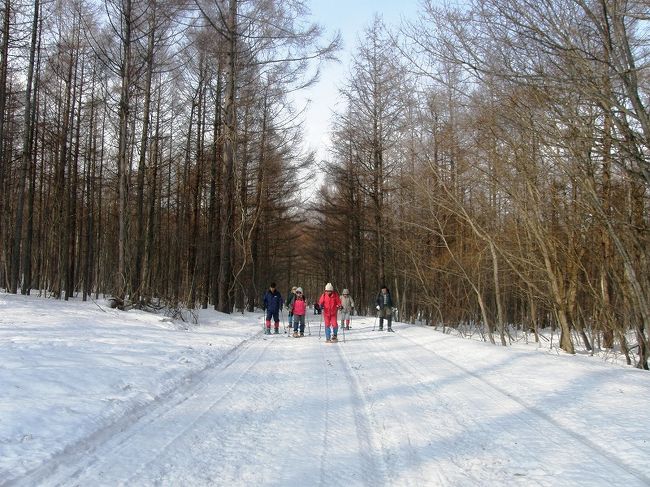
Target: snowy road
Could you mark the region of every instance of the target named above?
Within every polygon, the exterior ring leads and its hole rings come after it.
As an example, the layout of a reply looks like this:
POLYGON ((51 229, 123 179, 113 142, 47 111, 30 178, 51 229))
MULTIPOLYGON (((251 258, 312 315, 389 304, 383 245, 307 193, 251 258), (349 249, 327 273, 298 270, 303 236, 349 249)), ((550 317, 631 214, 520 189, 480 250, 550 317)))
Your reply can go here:
MULTIPOLYGON (((204 486, 225 485, 307 486, 536 485, 650 485, 647 451, 639 451, 639 464, 631 450, 646 449, 620 441, 614 446, 607 435, 615 435, 619 425, 589 423, 598 420, 598 410, 588 419, 562 390, 562 382, 554 382, 552 389, 530 387, 537 371, 517 362, 528 361, 536 368, 541 354, 519 353, 475 343, 477 350, 498 350, 496 359, 469 360, 454 352, 448 336, 417 327, 398 327, 394 334, 372 330, 372 319, 355 321, 345 343, 327 344, 318 338, 318 326, 312 323, 312 335, 301 339, 257 335, 238 346, 219 363, 196 374, 168 395, 73 445, 36 470, 8 485, 204 486)), ((563 371, 561 361, 542 355, 550 368, 545 374, 563 371)))

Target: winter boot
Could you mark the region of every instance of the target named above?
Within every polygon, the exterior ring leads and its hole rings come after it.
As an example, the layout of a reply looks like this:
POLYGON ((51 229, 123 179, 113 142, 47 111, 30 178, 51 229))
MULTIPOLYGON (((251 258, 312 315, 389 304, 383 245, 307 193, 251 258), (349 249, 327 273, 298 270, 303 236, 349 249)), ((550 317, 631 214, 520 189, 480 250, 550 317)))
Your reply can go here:
POLYGON ((275 327, 274 330, 274 334, 279 334, 279 327, 275 327))
POLYGON ((300 337, 304 337, 304 333, 302 330, 299 335, 300 337))
POLYGON ((331 340, 332 342, 336 342, 338 341, 337 336, 336 334, 332 336, 331 340))
POLYGON ((329 337, 328 339, 327 337, 326 342, 331 342, 332 341, 329 337))
POLYGON ((268 335, 272 334, 271 333, 271 332, 270 328, 266 328, 265 330, 265 334, 268 335))
POLYGON ((389 326, 387 329, 388 332, 394 332, 394 330, 389 326))
POLYGON ((299 333, 296 331, 294 331, 293 336, 295 338, 299 337, 299 333))

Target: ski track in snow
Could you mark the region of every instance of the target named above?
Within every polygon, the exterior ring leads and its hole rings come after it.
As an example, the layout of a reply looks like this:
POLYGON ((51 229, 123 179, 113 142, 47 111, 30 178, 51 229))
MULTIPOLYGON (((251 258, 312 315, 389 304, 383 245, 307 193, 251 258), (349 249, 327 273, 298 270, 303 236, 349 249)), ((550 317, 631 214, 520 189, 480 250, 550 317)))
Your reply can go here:
POLYGON ((307 485, 313 483, 313 469, 316 459, 320 462, 319 481, 320 485, 382 485, 371 460, 362 448, 369 444, 367 427, 359 432, 358 425, 368 421, 358 415, 359 398, 350 392, 350 385, 343 377, 337 345, 328 345, 314 337, 284 340, 284 335, 265 337, 257 339, 240 348, 227 364, 215 369, 192 389, 186 390, 135 419, 131 424, 117 426, 110 432, 67 449, 65 453, 12 485, 142 485, 307 485), (244 414, 243 418, 232 419, 233 414, 244 414), (353 462, 357 456, 362 459, 358 465, 353 462))
MULTIPOLYGON (((441 356, 433 350, 407 337, 401 337, 411 344, 467 375, 469 380, 474 383, 472 389, 481 391, 483 396, 496 403, 504 403, 511 401, 521 406, 521 414, 508 417, 510 425, 519 432, 529 429, 537 430, 537 437, 544 433, 558 451, 570 452, 578 469, 575 473, 575 479, 576 485, 584 480, 581 464, 598 461, 605 465, 609 464, 608 477, 600 480, 604 483, 608 482, 610 478, 631 478, 625 485, 650 485, 650 478, 640 470, 616 457, 612 452, 605 449, 582 434, 563 425, 537 407, 506 391, 489 380, 446 358, 441 356), (592 450, 582 459, 574 457, 575 452, 585 453, 585 449, 592 450), (549 429, 556 430, 549 436, 549 429)), ((422 375, 407 354, 404 358, 411 366, 410 373, 415 379, 422 375)), ((545 478, 536 480, 539 485, 553 485, 554 481, 545 478)), ((531 449, 531 458, 535 457, 535 451, 531 449)), ((527 483, 534 479, 526 478, 527 483)), ((463 398, 467 407, 467 398, 463 398)), ((526 477, 522 472, 521 477, 526 477)), ((522 459, 521 465, 525 464, 522 459)))
MULTIPOLYGON (((357 433, 357 438, 361 460, 363 465, 364 477, 368 481, 368 485, 382 485, 382 479, 386 478, 388 474, 385 463, 378 464, 375 458, 375 452, 381 451, 382 445, 374 438, 373 431, 373 425, 370 412, 368 408, 368 402, 363 393, 363 390, 358 378, 354 373, 354 367, 351 363, 345 351, 345 347, 336 347, 337 351, 344 361, 344 372, 351 390, 357 433)), ((383 460, 384 457, 383 453, 379 460, 383 460)))
POLYGON ((224 485, 307 486, 461 486, 650 485, 648 475, 534 405, 476 372, 459 364, 412 338, 432 331, 408 327, 393 333, 372 331, 373 318, 356 319, 345 343, 327 344, 315 334, 294 340, 285 334, 266 336, 261 333, 234 348, 222 361, 191 376, 186 383, 145 408, 135 410, 112 425, 69 447, 26 476, 1 485, 14 486, 203 486, 224 485))
MULTIPOLYGON (((408 444, 403 446, 404 457, 393 461, 411 464, 405 471, 415 471, 417 455, 410 452, 409 429, 418 423, 421 429, 429 434, 429 438, 455 449, 431 451, 441 467, 449 456, 450 463, 437 472, 429 472, 424 478, 433 479, 436 474, 440 475, 434 485, 499 485, 507 478, 508 484, 537 485, 604 485, 618 478, 625 485, 650 485, 650 479, 642 472, 617 458, 584 436, 563 426, 549 415, 493 384, 488 380, 407 337, 396 334, 412 347, 410 353, 395 354, 396 344, 389 348, 375 348, 376 357, 392 364, 398 374, 393 380, 411 390, 418 399, 408 413, 419 418, 419 422, 399 420, 408 444), (464 384, 458 393, 441 392, 440 385, 453 379, 449 366, 453 367, 464 384), (430 434, 436 431, 457 431, 458 437, 452 443, 430 434), (608 466, 585 477, 586 466, 595 462, 608 466), (431 380, 431 369, 445 371, 439 381, 431 380), (494 439, 495 423, 503 433, 503 438, 494 439), (421 427, 430 422, 430 429, 421 427)), ((399 485, 421 485, 421 480, 397 479, 399 485)))
MULTIPOLYGON (((62 485, 82 485, 73 480, 84 471, 96 465, 113 460, 111 455, 138 435, 148 432, 147 428, 156 427, 156 423, 167 414, 172 414, 193 398, 206 394, 213 370, 227 370, 251 348, 251 340, 245 340, 224 357, 223 360, 186 378, 185 384, 161 397, 156 402, 141 409, 133 411, 112 425, 97 432, 90 437, 70 446, 43 465, 22 478, 3 483, 2 486, 62 485)), ((237 379, 223 392, 218 400, 222 399, 234 389, 237 383, 237 379)), ((134 458, 141 459, 143 454, 152 453, 148 445, 143 450, 139 450, 134 458)), ((197 420, 192 420, 190 425, 178 424, 187 428, 197 420)), ((249 364, 250 368, 255 364, 254 360, 249 364)), ((187 421, 188 417, 182 418, 187 421)))
MULTIPOLYGON (((329 373, 326 368, 323 378, 325 393, 325 424, 323 437, 322 450, 320 454, 319 465, 320 468, 319 473, 319 485, 323 485, 327 477, 326 473, 328 469, 328 449, 329 425, 328 423, 330 419, 327 413, 329 406, 330 397, 329 382, 329 373)), ((325 362, 325 350, 321 348, 321 356, 325 362)), ((327 366, 331 367, 332 363, 328 363, 327 366)))

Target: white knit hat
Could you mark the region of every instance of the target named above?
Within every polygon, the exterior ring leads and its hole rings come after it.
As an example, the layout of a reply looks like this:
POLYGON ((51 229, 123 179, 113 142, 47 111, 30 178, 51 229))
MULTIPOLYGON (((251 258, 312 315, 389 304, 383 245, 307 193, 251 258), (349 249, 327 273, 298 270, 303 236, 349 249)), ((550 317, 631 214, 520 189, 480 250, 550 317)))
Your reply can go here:
POLYGON ((334 291, 334 288, 332 284, 331 283, 327 283, 325 287, 325 291, 334 291))
POLYGON ((291 292, 295 292, 297 290, 296 286, 293 286, 291 290, 293 291, 291 292))
POLYGON ((344 289, 342 292, 343 295, 349 295, 349 291, 348 289, 344 289))
POLYGON ((302 287, 298 287, 296 290, 296 293, 302 293, 303 291, 302 287))

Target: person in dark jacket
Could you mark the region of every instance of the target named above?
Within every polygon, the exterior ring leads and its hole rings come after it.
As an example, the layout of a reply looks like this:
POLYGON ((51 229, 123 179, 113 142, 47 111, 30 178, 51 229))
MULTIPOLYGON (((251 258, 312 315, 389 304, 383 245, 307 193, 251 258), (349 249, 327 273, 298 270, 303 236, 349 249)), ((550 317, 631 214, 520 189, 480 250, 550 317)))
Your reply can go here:
POLYGON ((271 318, 274 318, 274 333, 279 334, 279 313, 283 305, 282 297, 280 293, 276 288, 276 284, 272 282, 263 299, 263 306, 266 311, 266 327, 265 334, 271 334, 271 318))
POLYGON ((379 331, 383 331, 383 326, 384 318, 388 319, 387 320, 387 332, 393 332, 392 325, 392 315, 393 301, 389 289, 384 284, 377 296, 376 303, 376 308, 378 312, 379 320, 379 331))

